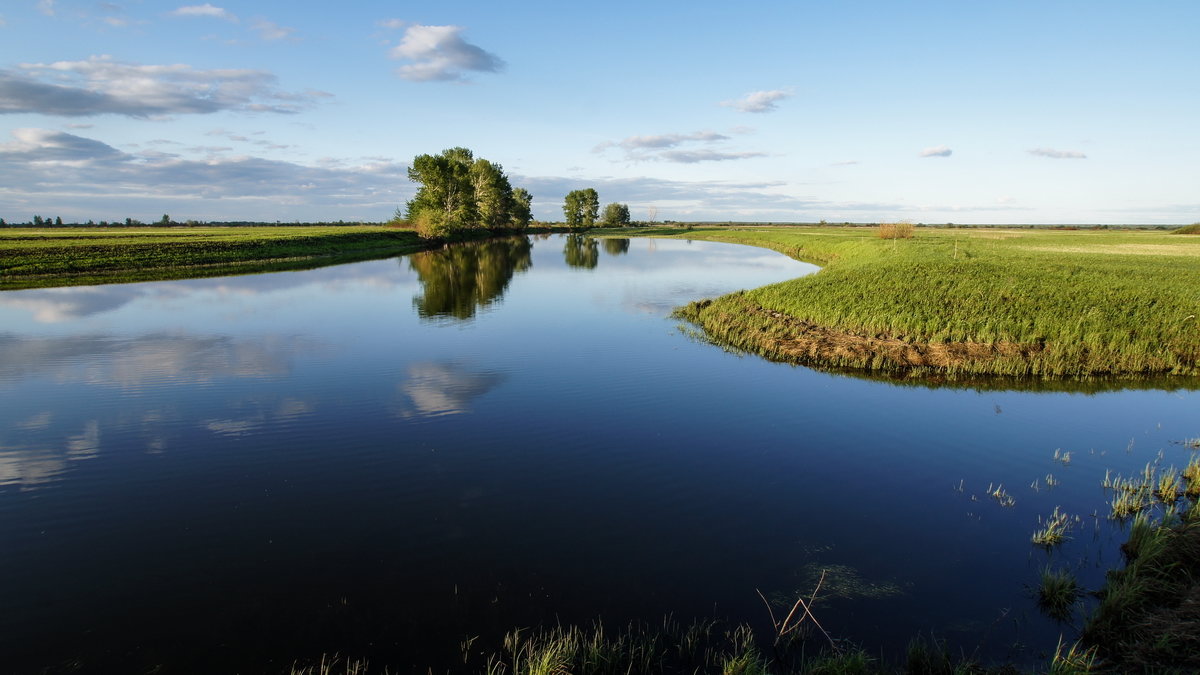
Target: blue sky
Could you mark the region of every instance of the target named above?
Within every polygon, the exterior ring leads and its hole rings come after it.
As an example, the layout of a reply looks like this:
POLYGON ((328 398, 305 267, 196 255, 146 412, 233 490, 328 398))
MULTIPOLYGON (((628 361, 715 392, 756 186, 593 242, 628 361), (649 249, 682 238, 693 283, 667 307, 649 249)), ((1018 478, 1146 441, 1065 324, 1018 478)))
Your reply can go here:
POLYGON ((572 188, 595 187, 604 202, 628 202, 634 218, 711 220, 1008 223, 1186 223, 1200 221, 1199 133, 1200 3, 1190 0, 1150 2, 608 2, 604 3, 206 2, 16 0, 0 6, 0 217, 17 223, 38 215, 78 219, 277 220, 385 220, 414 193, 405 171, 413 156, 460 145, 503 165, 514 184, 532 190, 536 217, 560 220, 562 197, 572 188))

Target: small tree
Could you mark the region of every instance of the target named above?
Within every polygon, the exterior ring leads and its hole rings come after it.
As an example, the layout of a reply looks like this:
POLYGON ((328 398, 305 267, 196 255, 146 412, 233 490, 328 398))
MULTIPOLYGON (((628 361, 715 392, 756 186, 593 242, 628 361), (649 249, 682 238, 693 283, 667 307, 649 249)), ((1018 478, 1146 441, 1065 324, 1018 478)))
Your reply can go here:
POLYGON ((171 224, 171 220, 168 214, 164 214, 161 219, 159 223, 161 225, 166 226, 171 224))
POLYGON ((527 228, 532 218, 531 204, 533 195, 523 188, 515 188, 512 192, 510 222, 510 226, 520 229, 527 228))
POLYGON ((608 227, 625 227, 630 225, 630 213, 627 205, 618 203, 611 203, 605 206, 603 217, 603 224, 608 227))
POLYGON ((33 225, 38 226, 42 226, 44 222, 42 217, 39 215, 34 215, 32 221, 33 225))
POLYGON ((467 149, 459 147, 445 150, 439 155, 418 155, 407 172, 411 181, 422 183, 414 198, 407 203, 407 216, 423 238, 444 237, 455 231, 467 228, 477 223, 477 212, 470 178, 471 166, 474 162, 473 153, 467 149))
POLYGON ((508 226, 511 207, 512 187, 501 166, 479 157, 470 167, 470 177, 479 224, 488 229, 498 229, 508 226))
POLYGON ((599 204, 597 192, 591 188, 580 190, 574 190, 566 195, 563 208, 566 224, 573 229, 580 229, 593 227, 599 214, 599 204))
POLYGON ((60 216, 59 216, 55 218, 55 225, 58 226, 62 226, 63 222, 60 216))

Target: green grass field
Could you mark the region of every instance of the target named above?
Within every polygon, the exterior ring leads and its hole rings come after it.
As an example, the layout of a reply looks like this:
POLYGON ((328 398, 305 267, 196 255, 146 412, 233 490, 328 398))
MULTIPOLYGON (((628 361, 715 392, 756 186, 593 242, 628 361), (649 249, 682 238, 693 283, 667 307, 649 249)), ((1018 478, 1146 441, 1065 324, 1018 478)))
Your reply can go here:
POLYGON ((824 267, 818 274, 690 305, 680 314, 700 325, 717 341, 773 358, 818 366, 951 376, 986 374, 1021 376, 1122 376, 1152 374, 1200 374, 1200 237, 1141 231, 1066 231, 1023 229, 918 229, 912 239, 883 240, 873 228, 763 228, 652 231, 648 234, 763 246, 824 267))
POLYGON ((0 289, 164 279, 301 268, 341 261, 408 252, 427 247, 414 232, 385 226, 279 226, 275 227, 101 228, 0 228, 0 289))

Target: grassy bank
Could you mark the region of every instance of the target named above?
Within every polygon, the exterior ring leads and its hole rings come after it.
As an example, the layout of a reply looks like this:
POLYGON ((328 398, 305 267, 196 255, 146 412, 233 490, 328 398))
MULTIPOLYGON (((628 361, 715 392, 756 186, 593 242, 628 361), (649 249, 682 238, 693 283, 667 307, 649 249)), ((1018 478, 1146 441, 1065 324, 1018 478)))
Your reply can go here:
POLYGON ((1200 239, 1161 232, 933 229, 918 227, 912 239, 882 239, 870 228, 700 228, 692 230, 643 230, 629 233, 747 244, 769 248, 824 267, 815 275, 688 305, 680 314, 701 326, 714 340, 774 359, 815 366, 859 369, 927 376, 969 377, 973 375, 1044 376, 1126 376, 1151 374, 1200 375, 1200 239))
POLYGON ((330 263, 411 252, 428 246, 414 232, 385 226, 282 226, 276 227, 116 228, 22 228, 0 229, 0 289, 5 289, 183 278, 310 267, 330 263))

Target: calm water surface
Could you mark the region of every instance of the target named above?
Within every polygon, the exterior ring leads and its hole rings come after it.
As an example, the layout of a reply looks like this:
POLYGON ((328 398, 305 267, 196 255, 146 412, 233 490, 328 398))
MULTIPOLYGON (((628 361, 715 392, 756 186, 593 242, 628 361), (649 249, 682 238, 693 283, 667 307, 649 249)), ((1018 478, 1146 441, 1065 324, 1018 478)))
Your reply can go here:
POLYGON ((811 589, 823 569, 827 575, 818 617, 830 632, 877 650, 902 647, 916 631, 931 631, 987 658, 1031 660, 1054 646, 1064 627, 1040 615, 1028 589, 1047 562, 1072 569, 1093 589, 1119 557, 1120 528, 1105 521, 1104 469, 1133 472, 1158 456, 1181 467, 1190 452, 1174 441, 1200 436, 1195 392, 1151 389, 1092 394, 930 389, 828 374, 736 355, 689 337, 668 313, 686 301, 800 276, 816 269, 760 248, 669 240, 594 241, 556 236, 501 241, 296 273, 2 293, 0 303, 0 671, 25 672, 40 666, 74 672, 279 672, 296 659, 337 651, 399 668, 454 667, 461 639, 533 624, 713 616, 769 627, 755 588, 780 599, 811 589), (1028 543, 1039 518, 1058 506, 1083 518, 1064 548, 1048 555, 1028 543), (986 495, 988 484, 1003 484, 1017 503, 1007 509, 986 495))

